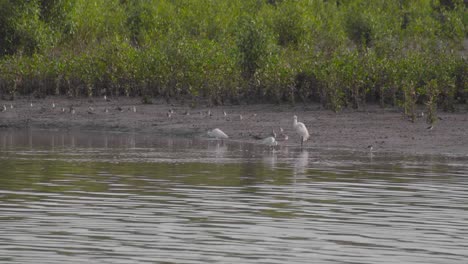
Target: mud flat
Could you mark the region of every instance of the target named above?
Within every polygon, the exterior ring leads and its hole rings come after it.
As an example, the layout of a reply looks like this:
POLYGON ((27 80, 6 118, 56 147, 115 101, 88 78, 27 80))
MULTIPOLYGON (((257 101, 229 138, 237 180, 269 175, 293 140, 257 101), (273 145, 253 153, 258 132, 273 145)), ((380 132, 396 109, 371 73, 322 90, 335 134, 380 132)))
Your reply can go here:
POLYGON ((290 137, 280 145, 299 146, 299 138, 294 132, 292 126, 292 115, 297 115, 300 121, 305 123, 312 137, 306 144, 306 148, 329 148, 368 151, 367 146, 372 145, 374 152, 396 152, 412 154, 427 154, 468 155, 468 112, 466 106, 462 106, 454 113, 438 112, 439 119, 433 127, 429 130, 424 117, 417 118, 414 123, 407 120, 398 108, 383 109, 378 106, 369 106, 361 110, 347 110, 337 113, 323 109, 317 104, 278 105, 270 104, 239 105, 208 107, 202 105, 194 107, 177 103, 172 104, 154 100, 153 104, 142 104, 140 98, 117 97, 107 101, 102 98, 69 99, 64 97, 49 97, 45 99, 20 98, 13 101, 0 101, 1 109, 5 105, 6 111, 0 112, 0 129, 17 129, 26 128, 72 130, 93 130, 123 132, 152 133, 165 136, 169 135, 189 137, 205 137, 207 130, 217 127, 226 132, 232 140, 254 142, 253 136, 267 136, 274 128, 277 132, 281 126, 290 137), (55 108, 51 107, 54 102, 55 108))

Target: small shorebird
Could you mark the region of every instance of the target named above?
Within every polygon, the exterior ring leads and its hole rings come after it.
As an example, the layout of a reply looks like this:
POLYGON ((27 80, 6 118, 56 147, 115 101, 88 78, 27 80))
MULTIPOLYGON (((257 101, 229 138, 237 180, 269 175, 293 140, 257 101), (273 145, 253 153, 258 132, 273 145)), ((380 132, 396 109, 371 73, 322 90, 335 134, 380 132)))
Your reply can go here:
POLYGON ((305 123, 299 122, 297 121, 297 117, 295 114, 293 117, 293 128, 295 129, 296 133, 298 133, 301 138, 301 148, 303 147, 303 143, 308 140, 308 139, 310 136, 308 130, 304 124, 305 123))
POLYGON ((213 137, 217 139, 225 139, 229 138, 228 135, 218 128, 216 128, 214 129, 207 132, 207 133, 209 137, 213 137))
POLYGON ((279 141, 287 141, 289 137, 288 136, 284 131, 282 127, 280 127, 280 131, 278 137, 276 137, 276 140, 279 141))

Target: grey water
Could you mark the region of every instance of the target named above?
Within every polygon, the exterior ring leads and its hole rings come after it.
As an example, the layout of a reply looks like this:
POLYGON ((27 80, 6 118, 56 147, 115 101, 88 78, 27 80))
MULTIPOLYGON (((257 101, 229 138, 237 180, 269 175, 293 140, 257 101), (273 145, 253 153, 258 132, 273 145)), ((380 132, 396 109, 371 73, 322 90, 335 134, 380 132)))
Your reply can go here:
POLYGON ((468 156, 428 156, 332 149, 281 147, 273 150, 260 145, 231 141, 222 142, 204 139, 168 138, 147 134, 64 131, 0 130, 0 263, 385 263, 468 263, 468 156))

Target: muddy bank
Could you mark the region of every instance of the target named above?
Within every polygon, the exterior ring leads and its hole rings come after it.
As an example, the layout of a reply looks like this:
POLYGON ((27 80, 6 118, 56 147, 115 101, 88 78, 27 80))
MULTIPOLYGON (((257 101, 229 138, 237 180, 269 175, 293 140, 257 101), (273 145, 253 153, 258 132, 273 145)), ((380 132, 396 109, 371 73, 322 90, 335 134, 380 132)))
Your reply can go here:
POLYGON ((142 104, 140 98, 110 98, 109 102, 102 98, 84 99, 69 99, 61 97, 52 97, 45 99, 32 100, 28 98, 18 99, 14 101, 0 101, 1 109, 5 105, 6 111, 0 112, 0 129, 9 129, 30 127, 43 129, 82 130, 98 130, 147 133, 192 137, 206 136, 207 129, 219 127, 229 135, 232 140, 255 142, 254 136, 266 136, 273 129, 277 130, 282 126, 290 139, 279 144, 299 147, 299 138, 292 129, 292 117, 295 113, 301 122, 305 123, 311 134, 311 139, 305 145, 309 148, 335 148, 367 151, 367 146, 372 145, 375 152, 396 152, 420 154, 445 154, 468 155, 468 113, 465 106, 455 113, 438 113, 441 118, 430 131, 424 117, 419 118, 413 123, 404 118, 399 109, 383 109, 377 106, 368 106, 364 111, 346 110, 337 114, 323 109, 318 105, 310 104, 293 106, 264 104, 209 107, 201 106, 192 108, 187 105, 175 104, 168 104, 162 101, 151 104, 142 104))

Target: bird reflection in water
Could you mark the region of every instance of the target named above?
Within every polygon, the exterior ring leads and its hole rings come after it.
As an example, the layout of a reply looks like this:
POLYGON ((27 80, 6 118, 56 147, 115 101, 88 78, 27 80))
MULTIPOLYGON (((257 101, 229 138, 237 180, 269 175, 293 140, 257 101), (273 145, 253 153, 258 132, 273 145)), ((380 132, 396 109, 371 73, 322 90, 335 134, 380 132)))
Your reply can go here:
POLYGON ((294 160, 294 176, 301 175, 305 173, 308 167, 309 159, 309 152, 306 150, 302 150, 297 156, 294 160))

